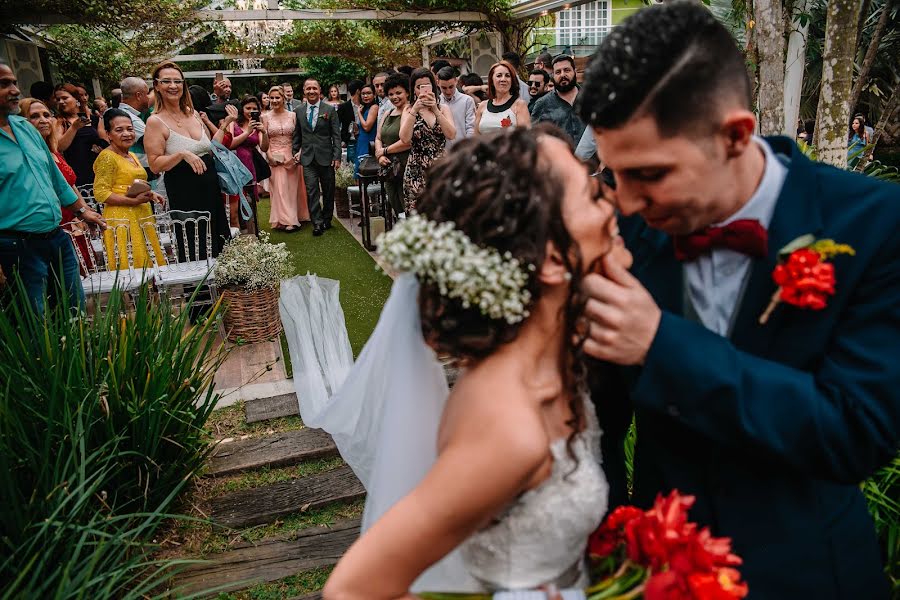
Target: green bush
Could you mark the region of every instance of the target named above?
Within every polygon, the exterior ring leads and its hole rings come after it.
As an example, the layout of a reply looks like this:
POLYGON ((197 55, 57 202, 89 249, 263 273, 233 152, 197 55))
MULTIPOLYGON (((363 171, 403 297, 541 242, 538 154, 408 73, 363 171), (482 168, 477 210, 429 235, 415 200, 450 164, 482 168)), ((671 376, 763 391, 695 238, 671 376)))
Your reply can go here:
POLYGON ((122 296, 113 294, 105 311, 90 320, 58 309, 41 318, 14 303, 0 314, 0 471, 6 479, 0 489, 0 595, 4 598, 142 598, 160 591, 175 564, 151 560, 153 534, 165 518, 179 492, 204 463, 208 447, 203 427, 218 398, 212 391, 213 375, 225 357, 214 335, 217 309, 205 323, 192 327, 186 309, 175 315, 168 304, 151 301, 146 289, 136 297, 136 311, 126 316, 122 296))

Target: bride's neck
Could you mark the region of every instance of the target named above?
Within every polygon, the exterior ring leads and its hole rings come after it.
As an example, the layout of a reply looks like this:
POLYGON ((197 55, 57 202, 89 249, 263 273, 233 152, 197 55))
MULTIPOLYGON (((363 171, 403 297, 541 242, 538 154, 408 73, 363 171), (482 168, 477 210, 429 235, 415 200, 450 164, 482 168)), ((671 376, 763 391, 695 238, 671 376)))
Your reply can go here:
POLYGON ((560 378, 559 367, 559 358, 566 342, 562 312, 566 295, 552 292, 542 296, 533 308, 529 317, 522 325, 515 340, 498 351, 508 359, 517 363, 528 382, 538 385, 555 383, 560 378))

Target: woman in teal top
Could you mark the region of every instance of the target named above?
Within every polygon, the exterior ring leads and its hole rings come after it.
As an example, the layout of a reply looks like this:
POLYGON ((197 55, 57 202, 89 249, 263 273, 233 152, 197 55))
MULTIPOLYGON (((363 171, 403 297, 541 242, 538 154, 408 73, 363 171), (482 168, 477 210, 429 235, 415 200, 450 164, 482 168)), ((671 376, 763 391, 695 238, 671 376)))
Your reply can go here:
POLYGON ((369 154, 369 144, 375 140, 377 129, 379 107, 376 101, 376 96, 374 86, 368 84, 361 88, 360 94, 361 106, 356 112, 355 117, 358 125, 357 146, 357 155, 354 172, 354 176, 358 179, 359 175, 359 166, 362 156, 369 154))

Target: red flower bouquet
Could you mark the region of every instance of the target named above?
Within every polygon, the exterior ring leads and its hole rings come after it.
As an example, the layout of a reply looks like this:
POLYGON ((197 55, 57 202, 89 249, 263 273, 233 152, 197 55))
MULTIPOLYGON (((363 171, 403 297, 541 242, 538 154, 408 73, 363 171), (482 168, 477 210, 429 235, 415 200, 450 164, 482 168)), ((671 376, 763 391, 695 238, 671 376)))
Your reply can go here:
POLYGON ((828 297, 834 295, 836 282, 834 265, 826 261, 839 254, 855 254, 850 246, 836 243, 831 239, 816 240, 811 234, 796 239, 779 252, 780 261, 773 271, 772 277, 778 287, 765 311, 760 317, 759 322, 765 324, 779 303, 783 302, 801 308, 816 310, 823 310, 827 305, 828 297))
POLYGON ((714 538, 709 530, 687 520, 687 512, 695 501, 694 497, 681 495, 674 490, 668 497, 658 496, 654 506, 646 512, 630 506, 617 508, 590 538, 588 549, 595 575, 600 580, 586 591, 589 600, 622 600, 641 597, 647 600, 736 600, 746 596, 748 589, 735 568, 742 560, 732 552, 729 538, 714 538))

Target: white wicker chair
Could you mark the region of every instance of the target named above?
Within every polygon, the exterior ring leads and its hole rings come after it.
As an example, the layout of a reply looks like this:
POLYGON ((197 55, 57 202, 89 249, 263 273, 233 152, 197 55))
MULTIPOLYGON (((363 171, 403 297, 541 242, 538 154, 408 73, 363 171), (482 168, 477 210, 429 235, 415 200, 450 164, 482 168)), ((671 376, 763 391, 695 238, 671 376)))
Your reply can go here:
POLYGON ((150 232, 154 232, 160 240, 171 240, 171 249, 165 252, 165 265, 155 267, 154 275, 156 284, 161 294, 174 301, 188 300, 199 287, 194 300, 194 306, 214 303, 218 297, 212 273, 216 261, 212 256, 212 226, 209 212, 196 211, 171 211, 141 219, 140 224, 148 250, 153 255, 150 232))
MULTIPOLYGON (((82 284, 86 297, 101 297, 115 289, 125 292, 134 292, 143 284, 153 281, 152 269, 136 268, 134 264, 130 224, 129 220, 111 219, 107 221, 107 231, 112 237, 112 255, 104 242, 104 233, 97 229, 85 229, 79 221, 64 224, 63 229, 71 237, 77 260, 83 273, 82 284), (89 249, 96 254, 89 259, 83 253, 77 241, 83 235, 89 249), (108 268, 118 266, 123 259, 126 265, 123 269, 108 268), (99 257, 95 252, 99 247, 99 257)), ((133 306, 133 297, 129 294, 130 300, 133 306)))

